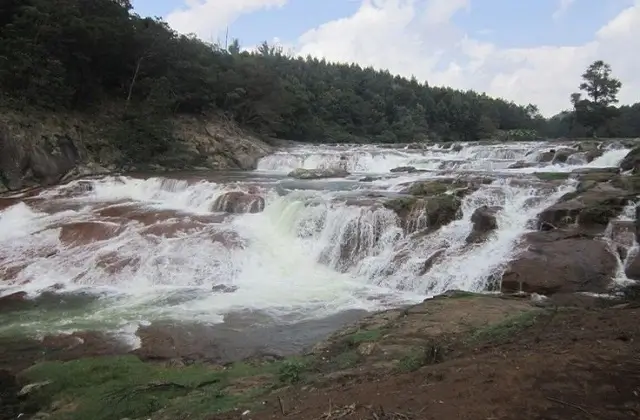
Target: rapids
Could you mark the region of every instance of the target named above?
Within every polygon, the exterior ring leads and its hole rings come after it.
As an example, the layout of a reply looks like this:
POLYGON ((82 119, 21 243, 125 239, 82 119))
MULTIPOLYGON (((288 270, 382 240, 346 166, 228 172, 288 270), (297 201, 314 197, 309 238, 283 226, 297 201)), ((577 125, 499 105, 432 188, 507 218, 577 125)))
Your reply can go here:
POLYGON ((419 301, 450 289, 490 291, 523 234, 533 229, 536 214, 576 187, 571 179, 549 186, 532 177, 533 171, 568 172, 579 167, 615 167, 629 150, 611 147, 590 164, 577 158, 564 163, 535 164, 540 154, 560 145, 540 142, 493 145, 466 144, 450 150, 437 145, 423 150, 374 146, 297 146, 263 158, 254 172, 178 173, 163 176, 136 174, 81 180, 27 195, 0 198, 0 280, 0 296, 25 291, 40 309, 4 315, 0 335, 26 331, 35 334, 89 330, 107 330, 136 342, 137 327, 164 321, 183 321, 219 324, 235 314, 255 314, 253 324, 288 325, 327 318, 351 311, 371 311, 419 301), (488 176, 494 181, 463 198, 463 217, 428 235, 406 235, 398 225, 397 215, 381 206, 359 204, 357 199, 397 194, 411 181, 449 177, 488 176), (228 191, 251 191, 265 197, 265 211, 252 214, 224 214, 210 211, 215 200, 228 191), (497 234, 484 243, 468 245, 465 240, 471 229, 470 217, 481 205, 500 206, 497 234), (294 168, 326 168, 340 165, 353 174, 343 179, 300 181, 286 177, 294 168), (391 168, 408 165, 425 171, 413 173, 390 173, 391 168), (440 256, 426 273, 420 274, 426 259, 438 252, 440 256), (513 170, 508 167, 521 160, 536 166, 513 170))

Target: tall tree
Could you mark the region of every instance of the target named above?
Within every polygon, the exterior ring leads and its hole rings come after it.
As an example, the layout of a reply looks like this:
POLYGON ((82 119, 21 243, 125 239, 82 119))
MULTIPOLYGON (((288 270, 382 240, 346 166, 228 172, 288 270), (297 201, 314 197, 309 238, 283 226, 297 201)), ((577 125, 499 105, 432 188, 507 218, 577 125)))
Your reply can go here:
POLYGON ((611 69, 610 65, 601 60, 597 60, 588 67, 582 77, 583 81, 578 88, 586 93, 587 98, 583 98, 581 93, 573 93, 571 96, 571 101, 574 106, 576 121, 583 125, 591 129, 591 133, 594 137, 600 128, 616 115, 616 109, 611 106, 618 102, 617 95, 622 85, 620 81, 611 75, 611 69))

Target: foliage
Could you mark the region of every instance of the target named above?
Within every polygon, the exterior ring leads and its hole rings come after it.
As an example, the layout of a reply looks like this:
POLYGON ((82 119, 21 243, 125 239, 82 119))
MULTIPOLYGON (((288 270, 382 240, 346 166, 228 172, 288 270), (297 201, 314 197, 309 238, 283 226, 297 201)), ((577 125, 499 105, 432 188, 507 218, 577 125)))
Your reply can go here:
POLYGON ((470 338, 472 342, 501 342, 508 339, 517 333, 533 326, 539 318, 544 312, 540 310, 529 310, 510 317, 499 323, 487 325, 487 326, 479 328, 473 332, 470 338))
POLYGON ((175 32, 164 21, 135 15, 128 0, 4 0, 0 6, 0 97, 3 104, 15 108, 36 107, 51 110, 96 110, 106 103, 121 104, 122 127, 113 134, 115 142, 125 147, 123 161, 151 161, 162 155, 173 153, 171 127, 166 120, 177 113, 196 114, 216 110, 261 135, 308 142, 378 142, 467 141, 491 138, 502 141, 535 139, 544 136, 584 136, 589 130, 600 135, 640 136, 640 104, 617 108, 613 107, 621 83, 611 77, 609 65, 597 61, 585 73, 582 88, 589 98, 575 97, 574 109, 545 121, 534 104, 522 106, 478 92, 431 86, 414 78, 409 79, 353 64, 338 64, 311 57, 292 57, 265 42, 252 52, 243 51, 237 39, 226 48, 175 32))
POLYGON ((579 89, 587 93, 585 98, 582 93, 573 93, 571 97, 572 111, 564 111, 550 118, 541 133, 550 137, 583 137, 592 136, 615 137, 635 137, 640 136, 640 103, 618 107, 613 106, 618 102, 617 95, 622 85, 620 81, 612 76, 612 70, 609 64, 599 60, 591 64, 582 75, 583 82, 579 85, 579 89))
MULTIPOLYGON (((181 113, 197 114, 213 109, 224 112, 241 124, 263 135, 312 142, 410 142, 430 139, 455 141, 483 139, 512 130, 534 132, 545 124, 534 105, 524 107, 479 93, 430 86, 413 78, 409 80, 389 73, 351 64, 336 64, 310 57, 290 57, 279 48, 264 43, 253 52, 242 51, 236 39, 226 49, 173 31, 161 20, 141 17, 133 13, 129 1, 99 0, 6 0, 0 7, 0 81, 3 99, 15 106, 28 105, 51 109, 71 109, 90 110, 107 101, 120 100, 123 104, 123 115, 133 109, 150 109, 153 116, 181 113)), ((171 138, 151 132, 148 145, 132 146, 130 161, 164 152, 171 138)), ((147 120, 124 118, 124 130, 145 134, 150 130, 147 120)), ((170 127, 159 127, 157 131, 166 130, 170 127)), ((129 143, 141 141, 138 136, 129 143)))

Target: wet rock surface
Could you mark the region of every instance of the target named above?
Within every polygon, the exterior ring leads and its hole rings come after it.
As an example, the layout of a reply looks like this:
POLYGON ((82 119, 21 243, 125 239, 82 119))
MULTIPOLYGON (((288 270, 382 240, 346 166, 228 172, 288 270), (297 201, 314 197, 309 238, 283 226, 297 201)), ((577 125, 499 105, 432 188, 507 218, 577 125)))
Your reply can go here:
POLYGON ((236 214, 251 213, 258 213, 263 211, 265 207, 265 201, 263 197, 255 194, 250 194, 239 191, 229 192, 217 198, 212 207, 212 211, 232 213, 236 214))
POLYGON ((567 229, 547 232, 534 232, 524 236, 521 246, 523 250, 509 264, 502 276, 502 292, 523 292, 551 295, 557 293, 589 292, 604 293, 609 290, 617 268, 617 261, 605 241, 593 235, 576 230, 567 229))
POLYGON ((498 224, 496 216, 498 212, 502 210, 502 207, 496 206, 491 207, 487 206, 483 206, 475 210, 471 218, 471 221, 473 225, 472 231, 466 239, 466 243, 479 243, 484 241, 494 231, 498 228, 498 224))
POLYGON ((312 180, 332 178, 343 178, 349 175, 349 172, 341 168, 315 169, 306 169, 298 168, 288 174, 289 177, 302 180, 312 180))

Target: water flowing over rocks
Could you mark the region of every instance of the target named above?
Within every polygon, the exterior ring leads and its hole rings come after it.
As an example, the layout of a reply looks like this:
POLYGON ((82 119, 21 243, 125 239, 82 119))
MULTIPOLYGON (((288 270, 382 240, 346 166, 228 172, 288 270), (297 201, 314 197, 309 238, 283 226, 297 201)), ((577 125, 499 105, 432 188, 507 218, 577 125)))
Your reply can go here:
POLYGON ((212 207, 213 211, 233 213, 239 214, 246 213, 258 213, 263 211, 265 207, 265 201, 263 197, 255 194, 249 194, 239 191, 234 192, 228 192, 217 198, 212 207))
MULTIPOLYGON (((88 345, 73 344, 70 337, 48 340, 76 355, 113 351, 106 343, 118 343, 117 350, 153 360, 224 360, 240 355, 292 353, 297 344, 331 333, 345 319, 357 319, 363 313, 413 304, 448 290, 526 292, 554 295, 576 292, 607 292, 620 274, 635 278, 635 216, 626 215, 640 192, 638 177, 620 172, 617 166, 630 150, 540 142, 523 143, 459 144, 446 148, 426 143, 417 148, 340 145, 331 146, 291 145, 259 160, 254 171, 182 172, 153 176, 138 173, 89 177, 56 186, 4 194, 0 199, 0 309, 7 317, 0 327, 0 334, 60 337, 61 332, 73 331, 75 341, 87 338, 88 345), (544 154, 570 151, 566 161, 541 161, 544 154), (217 327, 237 334, 230 345, 217 327), (595 150, 603 154, 589 163, 586 154, 595 150)), ((365 345, 359 353, 375 357, 377 349, 365 345)))
POLYGON ((483 242, 492 232, 498 228, 498 224, 496 214, 504 208, 497 206, 490 207, 486 206, 482 206, 474 211, 471 217, 471 221, 473 225, 472 231, 466 239, 466 243, 474 243, 483 242))

